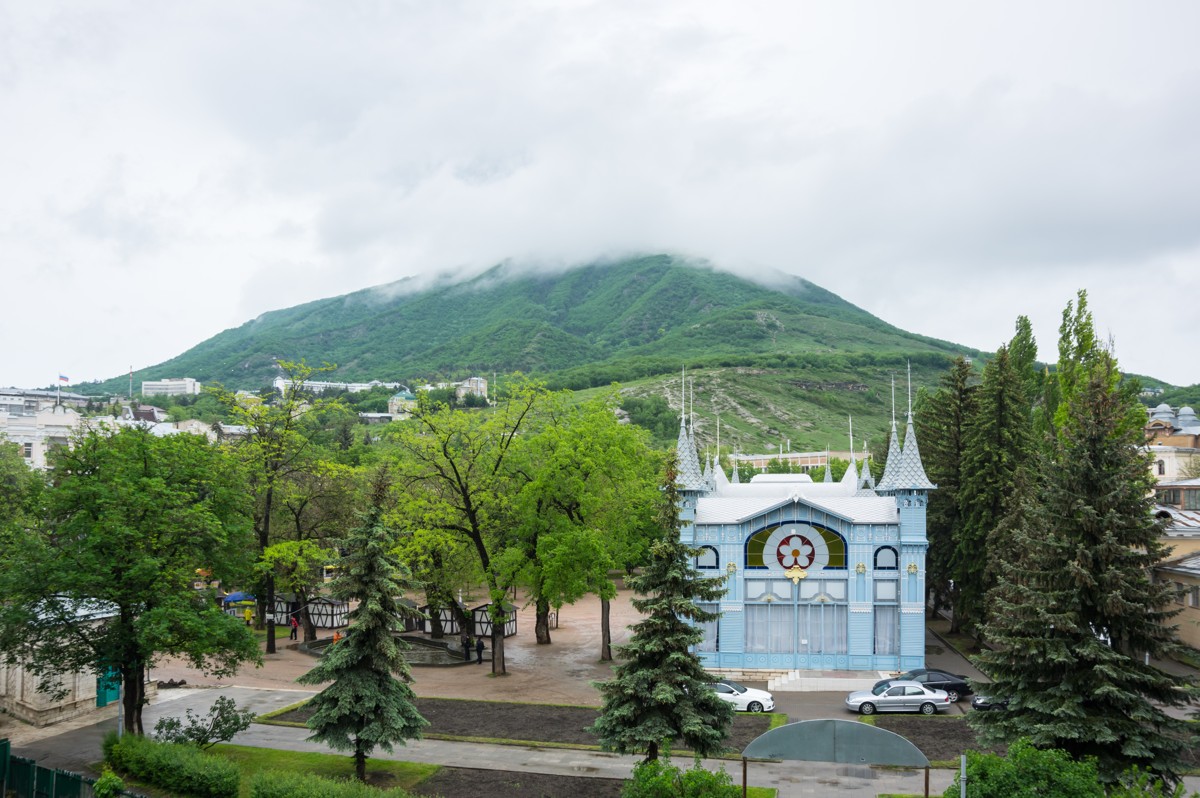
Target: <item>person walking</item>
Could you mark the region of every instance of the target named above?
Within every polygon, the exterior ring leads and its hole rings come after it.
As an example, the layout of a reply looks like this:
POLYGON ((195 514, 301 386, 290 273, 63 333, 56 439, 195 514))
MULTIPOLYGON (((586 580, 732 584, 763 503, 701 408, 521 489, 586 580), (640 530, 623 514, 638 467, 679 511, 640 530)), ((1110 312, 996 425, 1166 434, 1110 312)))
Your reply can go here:
POLYGON ((471 642, 471 635, 464 633, 461 639, 461 643, 465 662, 470 662, 471 642))
POLYGON ((477 656, 477 664, 482 664, 483 660, 483 653, 485 646, 482 636, 481 636, 476 640, 475 649, 477 656))
POLYGON ((299 623, 295 614, 292 614, 290 621, 290 631, 289 640, 298 640, 298 635, 299 623))

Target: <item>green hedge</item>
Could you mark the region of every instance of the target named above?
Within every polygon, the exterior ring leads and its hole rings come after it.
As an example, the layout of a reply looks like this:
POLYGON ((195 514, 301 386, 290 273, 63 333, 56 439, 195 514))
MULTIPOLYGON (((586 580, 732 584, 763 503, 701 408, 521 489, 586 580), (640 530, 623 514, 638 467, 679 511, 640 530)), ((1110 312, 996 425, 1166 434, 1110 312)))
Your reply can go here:
POLYGON ((381 791, 358 781, 343 781, 288 771, 267 770, 258 772, 251 781, 250 794, 251 798, 409 798, 409 793, 400 789, 381 791))
POLYGON ((113 769, 130 777, 173 793, 201 798, 237 798, 239 790, 239 772, 236 765, 222 758, 204 753, 194 746, 182 744, 164 743, 136 735, 126 735, 118 741, 114 732, 106 738, 103 746, 105 760, 113 769))

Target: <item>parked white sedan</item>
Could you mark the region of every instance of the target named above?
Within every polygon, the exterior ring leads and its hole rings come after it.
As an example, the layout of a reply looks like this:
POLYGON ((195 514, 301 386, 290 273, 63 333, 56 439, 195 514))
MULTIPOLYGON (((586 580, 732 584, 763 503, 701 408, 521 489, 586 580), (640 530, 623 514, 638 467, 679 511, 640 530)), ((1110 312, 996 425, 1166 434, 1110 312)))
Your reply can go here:
POLYGON ((878 684, 871 690, 857 691, 849 694, 845 701, 846 709, 868 715, 878 712, 918 712, 929 715, 948 710, 952 703, 947 692, 928 688, 916 682, 910 681, 895 681, 878 684))
POLYGON ((773 711, 775 705, 772 694, 767 691, 746 687, 732 680, 723 679, 709 685, 717 694, 720 698, 734 705, 735 709, 739 711, 758 712, 766 712, 773 711))

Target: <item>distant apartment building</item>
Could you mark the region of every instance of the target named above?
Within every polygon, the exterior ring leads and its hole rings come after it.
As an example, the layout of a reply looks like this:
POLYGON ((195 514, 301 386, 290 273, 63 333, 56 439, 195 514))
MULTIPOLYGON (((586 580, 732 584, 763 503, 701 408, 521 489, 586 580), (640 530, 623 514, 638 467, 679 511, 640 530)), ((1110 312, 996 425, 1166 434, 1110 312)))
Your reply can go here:
POLYGON ((472 377, 457 383, 452 383, 456 393, 456 397, 461 399, 468 395, 472 395, 487 399, 488 397, 488 383, 486 379, 481 377, 472 377))
MULTIPOLYGON (((384 387, 392 389, 403 388, 402 384, 375 380, 368 382, 341 382, 306 380, 301 383, 302 387, 315 393, 320 393, 331 390, 336 391, 346 391, 352 393, 363 392, 378 387, 384 387)), ((275 390, 282 394, 291 384, 291 381, 281 377, 276 377, 272 383, 275 390)))
MULTIPOLYGON (((830 457, 849 461, 851 453, 847 451, 838 451, 794 452, 786 451, 752 454, 731 454, 728 459, 733 465, 748 465, 759 472, 766 472, 773 462, 785 463, 794 470, 798 468, 805 472, 824 469, 830 457)), ((855 458, 856 462, 863 458, 860 452, 855 458)))
POLYGON ((462 399, 469 395, 477 396, 484 399, 488 399, 488 381, 481 377, 473 377, 457 382, 442 382, 426 384, 418 387, 416 391, 453 390, 457 399, 462 399))
POLYGON ((400 420, 408 418, 417 405, 417 398, 414 394, 407 390, 402 390, 391 397, 388 402, 388 413, 393 419, 400 420))
POLYGON ((197 395, 201 393, 201 383, 191 377, 185 377, 151 381, 142 381, 142 396, 163 395, 167 396, 188 395, 197 395))
POLYGON ((1200 422, 1193 408, 1185 406, 1176 411, 1164 403, 1148 411, 1149 418, 1145 428, 1148 438, 1147 448, 1152 457, 1152 473, 1159 482, 1171 482, 1187 477, 1196 476, 1196 470, 1200 468, 1200 422))
POLYGON ((86 407, 90 397, 71 392, 48 390, 32 390, 9 387, 0 389, 0 410, 6 410, 14 414, 22 414, 33 413, 59 404, 79 408, 86 407))
POLYGON ((12 412, 12 404, 0 408, 0 439, 16 444, 26 463, 32 468, 44 469, 48 466, 46 456, 51 447, 68 445, 74 434, 80 429, 84 417, 75 409, 62 405, 53 405, 30 412, 12 412))
POLYGON ((1200 479, 1179 479, 1159 483, 1156 489, 1155 514, 1164 524, 1163 536, 1159 540, 1170 548, 1167 558, 1154 567, 1154 581, 1172 585, 1175 603, 1180 609, 1180 614, 1171 620, 1182 642, 1200 650, 1200 479))

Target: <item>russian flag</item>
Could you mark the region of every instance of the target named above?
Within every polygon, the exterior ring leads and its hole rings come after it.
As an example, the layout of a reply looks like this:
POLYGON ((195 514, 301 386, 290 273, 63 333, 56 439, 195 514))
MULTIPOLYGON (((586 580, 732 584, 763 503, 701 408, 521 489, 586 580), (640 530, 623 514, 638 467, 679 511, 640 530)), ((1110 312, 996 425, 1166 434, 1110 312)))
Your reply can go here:
POLYGON ((61 374, 58 377, 58 378, 60 382, 69 383, 70 379, 66 376, 61 374))

